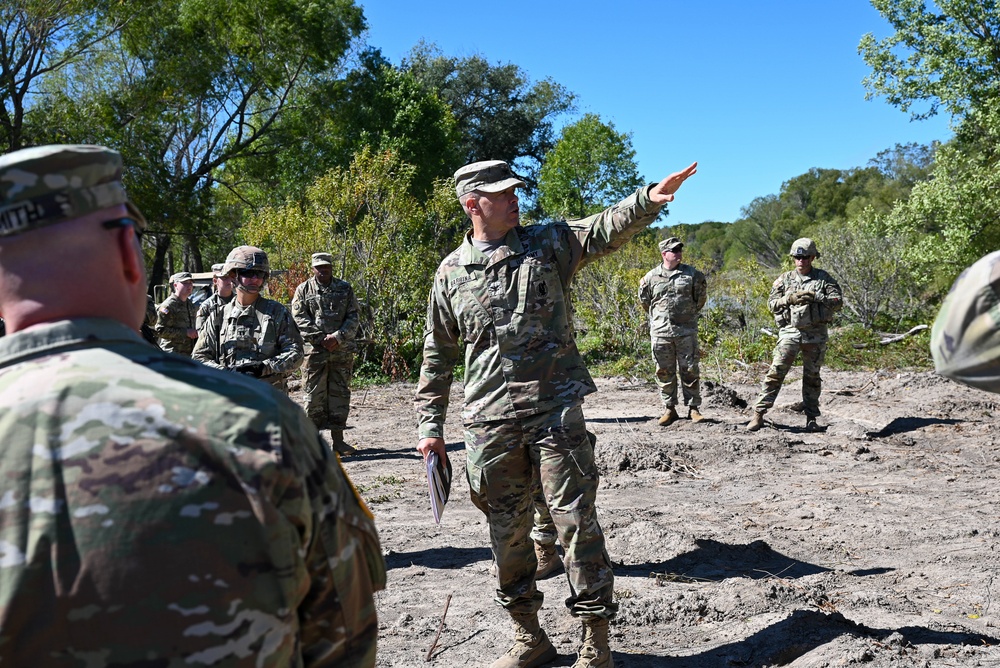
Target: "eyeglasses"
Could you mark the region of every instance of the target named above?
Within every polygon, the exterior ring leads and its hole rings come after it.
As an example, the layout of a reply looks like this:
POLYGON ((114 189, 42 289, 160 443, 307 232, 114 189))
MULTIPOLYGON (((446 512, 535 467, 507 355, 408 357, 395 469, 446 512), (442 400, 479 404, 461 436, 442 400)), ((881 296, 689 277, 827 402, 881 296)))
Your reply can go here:
POLYGON ((245 270, 238 270, 238 276, 242 278, 251 278, 264 280, 266 276, 266 272, 261 270, 245 270))
POLYGON ((129 226, 133 227, 136 238, 141 241, 144 232, 138 221, 129 217, 125 217, 104 221, 101 226, 106 229, 115 229, 129 226))
POLYGON ((813 256, 809 255, 797 255, 792 257, 795 260, 801 260, 812 259, 813 256))

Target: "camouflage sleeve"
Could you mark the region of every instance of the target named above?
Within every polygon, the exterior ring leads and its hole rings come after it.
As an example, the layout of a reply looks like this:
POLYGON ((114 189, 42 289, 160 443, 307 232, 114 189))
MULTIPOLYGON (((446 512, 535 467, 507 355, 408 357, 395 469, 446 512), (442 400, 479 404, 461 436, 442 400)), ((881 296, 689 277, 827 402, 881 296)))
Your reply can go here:
POLYGON ((348 285, 347 304, 344 320, 340 328, 335 334, 338 342, 342 344, 348 342, 354 341, 360 324, 360 320, 358 304, 352 287, 348 285))
POLYGON ((843 306, 843 298, 841 288, 836 280, 827 273, 819 300, 833 312, 839 311, 843 306))
POLYGON ((303 664, 308 667, 369 668, 374 667, 378 629, 374 592, 385 589, 386 569, 373 516, 347 476, 337 459, 320 442, 315 428, 302 411, 294 411, 296 416, 286 437, 305 458, 306 496, 312 511, 314 528, 304 558, 309 577, 309 589, 299 609, 303 664))
POLYGON ((786 299, 783 275, 777 278, 772 285, 768 301, 768 307, 772 314, 777 314, 783 310, 787 309, 788 305, 786 299))
POLYGON ((225 369, 224 360, 221 359, 219 342, 219 338, 223 309, 216 309, 210 312, 210 316, 198 331, 198 336, 192 354, 193 359, 214 368, 225 369))
POLYGON ((289 374, 300 366, 304 358, 304 343, 297 327, 288 310, 282 307, 282 313, 279 318, 276 347, 278 352, 274 357, 264 361, 265 365, 271 369, 272 373, 281 374, 289 374))
POLYGON ((198 309, 196 317, 195 327, 199 332, 207 319, 212 308, 214 300, 210 298, 201 303, 198 309))
POLYGON ((558 253, 564 280, 567 284, 574 274, 587 263, 615 251, 636 234, 656 220, 662 207, 649 201, 648 193, 650 186, 643 186, 626 199, 598 214, 567 224, 572 233, 565 241, 557 240, 557 247, 564 245, 569 247, 561 249, 568 252, 558 253))
POLYGON ((424 337, 423 360, 415 398, 415 406, 418 416, 418 438, 443 438, 444 423, 447 410, 454 369, 461 353, 459 328, 447 294, 447 285, 439 270, 429 295, 424 337))
POLYGON ((706 277, 702 272, 695 270, 692 291, 693 289, 693 297, 697 310, 701 311, 704 307, 707 301, 707 281, 706 277))
POLYGON ((958 277, 942 305, 931 330, 931 350, 937 373, 962 383, 991 392, 1000 393, 1000 252, 994 252, 976 262, 958 277))
POLYGON ((157 318, 155 330, 159 337, 168 341, 182 343, 188 340, 187 332, 190 325, 187 309, 181 308, 185 306, 183 302, 171 300, 165 300, 157 309, 157 318))
POLYGON ((314 346, 320 346, 325 336, 323 332, 316 323, 317 319, 307 295, 308 282, 297 285, 291 305, 292 316, 302 339, 314 346))
POLYGON ((638 291, 638 299, 643 309, 648 313, 651 305, 652 298, 652 294, 649 281, 650 275, 648 272, 640 281, 638 291))

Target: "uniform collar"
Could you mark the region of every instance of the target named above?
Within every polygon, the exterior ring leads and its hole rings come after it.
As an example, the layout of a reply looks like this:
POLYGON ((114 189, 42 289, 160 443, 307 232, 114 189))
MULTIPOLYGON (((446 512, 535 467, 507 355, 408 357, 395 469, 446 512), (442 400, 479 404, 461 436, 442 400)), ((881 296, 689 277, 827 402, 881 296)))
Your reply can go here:
POLYGON ((40 324, 7 336, 0 338, 0 367, 16 363, 22 358, 79 344, 88 341, 138 343, 148 346, 138 333, 120 322, 111 319, 99 318, 84 318, 40 324))
POLYGON ((508 231, 504 238, 503 243, 492 255, 488 256, 474 246, 472 242, 472 231, 467 232, 460 248, 460 255, 459 260, 461 265, 490 265, 495 264, 511 256, 525 253, 518 232, 520 225, 508 231))

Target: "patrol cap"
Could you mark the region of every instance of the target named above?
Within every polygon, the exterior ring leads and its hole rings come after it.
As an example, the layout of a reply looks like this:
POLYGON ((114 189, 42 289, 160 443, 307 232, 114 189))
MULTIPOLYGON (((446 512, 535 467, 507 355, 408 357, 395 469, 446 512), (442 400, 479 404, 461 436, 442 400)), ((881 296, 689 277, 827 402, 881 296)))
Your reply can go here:
POLYGON ((314 267, 326 265, 332 265, 332 255, 328 253, 321 252, 312 254, 312 266, 314 267))
POLYGON ((172 284, 176 283, 181 282, 193 281, 193 275, 189 272, 179 272, 170 276, 169 281, 172 284))
POLYGON ((224 272, 225 263, 216 263, 211 266, 211 270, 214 277, 218 277, 220 278, 226 276, 226 272, 224 272))
POLYGON ((660 242, 659 241, 658 247, 661 252, 678 250, 683 248, 684 245, 678 237, 671 237, 660 242))
POLYGON ((790 256, 795 257, 808 257, 810 256, 818 258, 820 256, 815 243, 811 238, 801 238, 794 241, 791 246, 789 253, 790 256))
POLYGON ((501 192, 511 187, 526 187, 525 183, 513 173, 506 162, 498 160, 490 160, 472 163, 459 168, 454 175, 457 198, 460 198, 469 193, 475 191, 491 193, 501 192))
POLYGON ((91 145, 47 145, 20 150, 0 156, 0 237, 10 236, 86 215, 99 210, 123 204, 127 206, 129 213, 137 222, 140 230, 145 230, 146 222, 140 211, 129 201, 122 182, 122 160, 119 153, 103 146, 91 145))

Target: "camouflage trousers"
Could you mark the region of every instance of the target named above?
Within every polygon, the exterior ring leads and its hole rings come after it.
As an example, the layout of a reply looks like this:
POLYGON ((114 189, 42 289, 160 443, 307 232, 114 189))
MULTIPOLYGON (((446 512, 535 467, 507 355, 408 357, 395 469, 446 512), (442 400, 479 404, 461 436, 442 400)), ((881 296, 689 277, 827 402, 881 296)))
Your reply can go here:
POLYGON ((351 384, 354 356, 353 352, 328 352, 324 350, 306 355, 304 367, 306 402, 306 412, 319 429, 342 429, 346 427, 350 408, 351 384))
POLYGON ((656 381, 664 406, 670 408, 677 405, 677 376, 680 376, 684 404, 693 408, 701 406, 699 356, 697 333, 685 336, 672 337, 668 339, 659 339, 652 344, 652 355, 656 368, 656 381))
POLYGON ((826 341, 806 343, 797 338, 781 337, 774 351, 772 363, 762 384, 761 393, 754 407, 755 412, 763 412, 772 407, 779 392, 785 377, 801 350, 803 371, 802 394, 804 410, 807 417, 816 417, 820 416, 819 403, 821 384, 820 370, 825 356, 827 345, 826 341))
POLYGON ((565 555, 564 562, 571 594, 565 603, 574 616, 613 618, 618 607, 613 598, 614 577, 603 534, 597 519, 596 500, 599 478, 594 461, 594 437, 586 431, 581 403, 516 420, 471 423, 464 426, 468 461, 467 472, 473 504, 487 515, 492 549, 496 558, 498 581, 496 601, 512 614, 532 614, 542 606, 543 595, 535 585, 536 558, 530 534, 533 522, 533 480, 537 480, 565 555))
POLYGON ((538 475, 533 471, 532 489, 533 519, 533 524, 530 536, 533 542, 543 545, 554 545, 558 539, 558 531, 546 504, 538 475))

